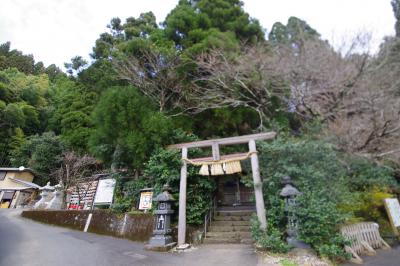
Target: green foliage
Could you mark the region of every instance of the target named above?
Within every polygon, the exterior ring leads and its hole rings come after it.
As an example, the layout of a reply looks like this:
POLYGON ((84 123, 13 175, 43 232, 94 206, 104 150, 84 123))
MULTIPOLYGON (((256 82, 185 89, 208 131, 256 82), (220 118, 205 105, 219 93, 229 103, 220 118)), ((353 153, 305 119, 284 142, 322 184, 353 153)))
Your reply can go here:
POLYGON ((278 195, 282 188, 281 180, 283 176, 288 175, 292 177, 296 186, 303 194, 297 198, 298 206, 294 211, 298 217, 300 238, 312 246, 322 255, 334 259, 343 258, 347 256, 343 249, 344 242, 339 233, 339 227, 345 223, 363 220, 378 222, 383 228, 387 227, 381 201, 383 197, 387 197, 386 189, 395 189, 399 187, 393 176, 392 170, 386 167, 380 166, 366 160, 344 154, 336 150, 334 145, 328 141, 303 137, 305 138, 281 138, 269 143, 263 143, 259 145, 260 157, 260 171, 264 178, 263 185, 266 209, 270 210, 268 214, 268 219, 272 227, 284 232, 285 228, 281 226, 286 224, 282 198, 278 195), (377 192, 375 187, 381 188, 377 192))
POLYGON ((35 135, 28 138, 16 149, 11 153, 11 161, 13 166, 17 167, 21 166, 30 167, 39 177, 34 181, 41 185, 45 185, 48 181, 57 182, 51 174, 60 167, 62 153, 64 150, 64 146, 60 138, 52 132, 47 132, 40 135, 35 135))
POLYGON ((67 74, 68 73, 71 75, 75 73, 79 73, 88 63, 87 61, 80 56, 76 56, 72 58, 70 63, 65 63, 64 65, 67 70, 67 74))
MULTIPOLYGON (((181 162, 179 152, 171 150, 160 149, 154 154, 146 165, 145 171, 145 175, 151 178, 155 193, 161 192, 161 189, 164 184, 168 184, 172 188, 172 192, 175 198, 178 199, 181 162)), ((214 180, 204 176, 200 176, 197 174, 198 168, 188 165, 188 178, 187 195, 191 195, 187 199, 187 205, 191 207, 188 208, 186 213, 187 221, 190 224, 198 225, 203 223, 204 214, 210 207, 213 192, 215 188, 214 180)))
POLYGON ((391 3, 393 10, 396 21, 395 26, 396 37, 400 37, 400 1, 398 0, 392 0, 391 3))
POLYGON ((283 239, 283 233, 277 229, 270 223, 268 226, 267 230, 264 231, 260 229, 260 224, 257 217, 255 215, 251 220, 251 233, 252 237, 256 242, 258 246, 268 251, 274 252, 281 253, 287 252, 290 248, 283 239))
POLYGON ((284 260, 280 261, 281 265, 284 266, 298 266, 298 264, 294 262, 286 260, 285 258, 284 260))
POLYGON ((65 77, 59 77, 54 83, 50 96, 52 108, 49 112, 49 123, 48 128, 58 134, 60 134, 63 140, 69 148, 82 153, 86 152, 88 149, 88 144, 90 133, 91 135, 92 123, 91 115, 98 97, 96 93, 90 92, 72 80, 65 77))
POLYGON ((174 41, 178 45, 186 49, 191 47, 196 44, 202 43, 206 36, 212 35, 216 33, 206 34, 206 32, 212 29, 223 33, 230 32, 234 34, 237 40, 256 41, 260 41, 264 39, 264 35, 262 29, 257 20, 250 18, 248 14, 243 11, 242 7, 243 3, 238 0, 225 0, 211 1, 207 0, 195 1, 190 1, 182 0, 170 13, 167 17, 164 23, 166 36, 174 41))
POLYGON ((345 242, 338 230, 340 225, 344 223, 345 217, 337 208, 332 199, 327 198, 325 193, 316 191, 312 192, 305 192, 297 199, 298 206, 293 210, 298 219, 299 227, 299 237, 318 251, 320 255, 329 257, 331 259, 338 259, 347 257, 344 247, 345 242))
POLYGON ((118 212, 127 212, 135 208, 139 205, 140 194, 140 190, 144 188, 150 187, 150 182, 151 180, 147 178, 141 177, 137 179, 132 178, 128 178, 120 174, 114 177, 117 179, 115 191, 116 191, 115 196, 115 200, 112 208, 118 212))
POLYGON ((344 250, 344 246, 350 244, 340 235, 336 235, 336 236, 332 238, 329 242, 320 245, 316 247, 318 252, 321 256, 326 257, 332 260, 341 261, 345 259, 347 260, 351 258, 351 254, 345 252, 344 250))
POLYGON ((300 46, 303 41, 307 39, 318 39, 321 35, 319 33, 304 21, 296 17, 290 17, 286 26, 279 22, 275 23, 272 28, 269 34, 269 40, 273 43, 277 43, 281 44, 292 45, 296 44, 296 45, 300 46))
POLYGON ((0 71, 5 70, 9 68, 15 68, 22 72, 26 74, 33 74, 35 71, 35 63, 32 55, 24 55, 21 51, 15 50, 11 50, 11 43, 9 42, 5 42, 7 43, 0 44, 0 71))
MULTIPOLYGON (((133 208, 137 207, 140 194, 140 190, 146 187, 153 187, 155 196, 162 191, 162 187, 168 183, 172 190, 172 194, 176 200, 179 198, 179 186, 181 162, 179 152, 175 150, 157 149, 151 157, 145 167, 144 175, 136 179, 128 179, 122 178, 118 179, 116 188, 117 194, 116 201, 113 208, 118 211, 127 211, 133 208)), ((215 189, 215 181, 207 177, 197 175, 198 169, 192 166, 188 166, 188 179, 187 194, 191 196, 187 198, 187 205, 191 207, 187 209, 187 223, 195 225, 202 224, 205 212, 210 208, 212 194, 215 189)), ((178 131, 174 137, 176 141, 193 140, 195 136, 186 135, 178 131)), ((176 202, 175 210, 178 208, 178 202, 176 202)), ((176 211, 175 215, 179 214, 176 211)))
POLYGON ((143 164, 147 161, 151 154, 156 148, 169 143, 173 132, 171 120, 162 114, 155 111, 151 103, 145 98, 138 93, 136 89, 130 86, 124 87, 114 87, 104 93, 98 103, 93 114, 93 122, 96 129, 92 134, 90 138, 90 148, 93 153, 100 158, 107 164, 113 164, 116 166, 127 166, 133 169, 142 169, 143 164))
POLYGON ((23 141, 23 137, 42 132, 46 124, 46 113, 48 102, 46 97, 49 90, 49 81, 46 75, 27 75, 14 68, 0 71, 0 135, 2 142, 0 145, 0 164, 5 165, 11 164, 9 158, 11 150, 16 148, 23 141))

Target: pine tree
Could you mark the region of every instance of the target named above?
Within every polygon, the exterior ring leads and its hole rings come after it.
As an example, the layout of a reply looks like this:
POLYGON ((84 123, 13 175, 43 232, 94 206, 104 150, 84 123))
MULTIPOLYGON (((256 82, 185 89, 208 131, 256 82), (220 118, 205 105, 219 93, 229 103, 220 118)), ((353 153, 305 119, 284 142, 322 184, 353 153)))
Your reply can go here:
POLYGON ((394 14, 394 15, 396 19, 395 27, 396 37, 400 37, 400 0, 392 0, 391 2, 394 14))

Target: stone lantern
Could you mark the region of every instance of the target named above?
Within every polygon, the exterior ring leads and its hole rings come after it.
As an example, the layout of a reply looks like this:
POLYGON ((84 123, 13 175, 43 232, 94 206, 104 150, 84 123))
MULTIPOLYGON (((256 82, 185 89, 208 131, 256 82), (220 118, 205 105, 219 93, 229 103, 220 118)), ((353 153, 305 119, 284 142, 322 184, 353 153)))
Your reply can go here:
POLYGON ((153 231, 153 236, 146 247, 148 249, 159 251, 166 251, 173 247, 176 243, 173 240, 171 234, 172 231, 170 227, 171 217, 174 212, 171 207, 172 204, 175 200, 170 193, 171 189, 168 185, 164 185, 163 192, 156 196, 152 201, 158 202, 158 208, 154 212, 156 216, 156 222, 155 227, 153 231))
POLYGON ((34 209, 45 209, 51 199, 52 193, 55 189, 53 186, 50 186, 50 182, 49 181, 46 185, 46 186, 40 188, 39 190, 41 191, 40 195, 41 197, 39 201, 34 205, 34 209))
POLYGON ((53 193, 53 198, 51 199, 46 207, 48 209, 60 210, 62 208, 63 204, 63 188, 61 180, 60 183, 54 186, 55 191, 53 193))
POLYGON ((285 202, 285 209, 287 216, 288 221, 287 228, 287 243, 292 246, 296 248, 309 248, 309 246, 303 242, 297 239, 298 235, 298 223, 296 215, 293 211, 297 204, 296 201, 297 196, 302 194, 298 190, 298 189, 294 187, 290 176, 283 177, 281 182, 284 186, 279 195, 284 198, 285 202))

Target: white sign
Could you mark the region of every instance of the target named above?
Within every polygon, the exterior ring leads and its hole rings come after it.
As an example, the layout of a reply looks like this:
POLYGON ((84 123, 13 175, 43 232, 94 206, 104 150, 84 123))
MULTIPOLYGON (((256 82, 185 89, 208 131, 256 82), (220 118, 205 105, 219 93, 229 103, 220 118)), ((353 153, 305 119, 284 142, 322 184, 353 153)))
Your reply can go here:
POLYGON ((399 227, 400 225, 400 206, 399 202, 397 198, 387 198, 389 199, 384 199, 387 207, 387 209, 395 227, 399 227))
POLYGON ((101 179, 103 180, 99 180, 98 186, 96 192, 94 202, 94 204, 111 204, 113 199, 114 190, 116 181, 115 179, 101 179))

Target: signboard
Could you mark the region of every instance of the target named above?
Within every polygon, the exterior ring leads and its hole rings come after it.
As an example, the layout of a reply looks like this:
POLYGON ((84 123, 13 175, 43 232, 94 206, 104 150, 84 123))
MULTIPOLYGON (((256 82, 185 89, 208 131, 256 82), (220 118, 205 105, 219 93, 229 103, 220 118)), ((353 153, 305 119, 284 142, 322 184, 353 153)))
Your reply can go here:
POLYGON ((144 191, 143 193, 142 191, 140 197, 139 210, 146 210, 150 209, 152 205, 152 201, 153 193, 152 191, 144 191))
POLYGON ((99 205, 100 204, 111 204, 113 200, 113 197, 116 180, 114 179, 103 179, 99 180, 95 196, 94 203, 95 204, 99 205))
POLYGON ((388 213, 389 218, 395 232, 397 235, 397 227, 400 227, 400 206, 399 202, 397 198, 387 198, 389 199, 384 199, 385 206, 388 213))

